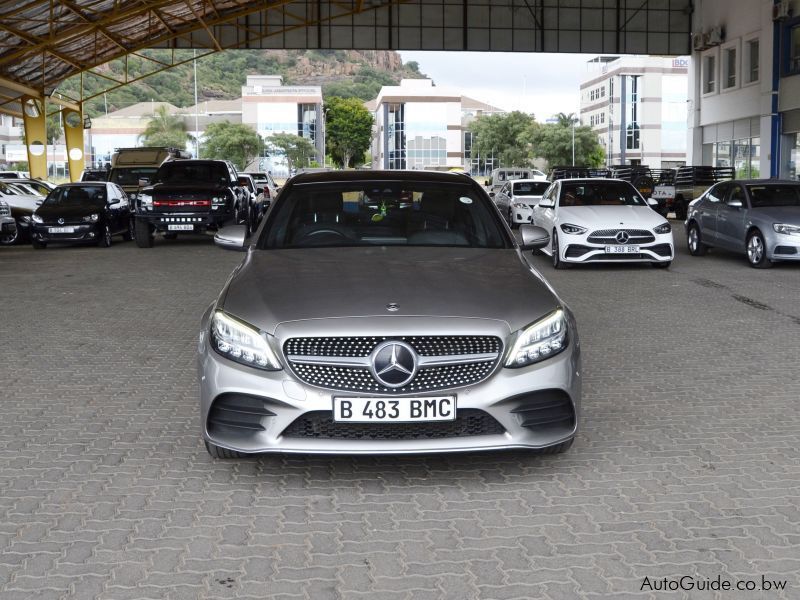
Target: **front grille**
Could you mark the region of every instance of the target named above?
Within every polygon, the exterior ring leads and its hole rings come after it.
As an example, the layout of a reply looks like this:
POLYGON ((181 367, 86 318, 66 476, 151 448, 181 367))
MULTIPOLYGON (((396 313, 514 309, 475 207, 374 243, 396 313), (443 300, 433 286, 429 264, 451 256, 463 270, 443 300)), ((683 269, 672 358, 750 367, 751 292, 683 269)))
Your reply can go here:
POLYGON ((380 343, 389 339, 396 339, 408 343, 421 356, 461 355, 499 352, 502 344, 499 338, 491 336, 409 336, 396 338, 384 337, 333 337, 291 338, 283 345, 286 355, 297 355, 339 357, 366 357, 380 343))
POLYGON ((305 383, 322 388, 354 392, 363 392, 383 394, 403 394, 427 392, 470 385, 480 382, 491 374, 502 353, 502 341, 495 336, 440 336, 366 337, 291 338, 284 343, 284 350, 288 364, 297 377, 305 383), (391 388, 376 380, 370 370, 370 356, 376 346, 385 341, 394 339, 404 342, 413 348, 418 358, 419 368, 412 380, 401 388, 391 388), (357 364, 336 364, 337 359, 351 360, 357 364))
POLYGON ((11 213, 10 208, 8 204, 4 202, 0 202, 0 217, 7 217, 11 215, 11 213))
POLYGON ((590 243, 615 245, 619 244, 615 236, 619 233, 625 231, 629 237, 627 244, 633 245, 650 243, 656 240, 653 233, 647 230, 631 229, 608 229, 594 231, 589 235, 588 240, 590 243))
POLYGON ((356 423, 334 422, 331 411, 314 411, 304 414, 289 425, 284 431, 282 435, 289 438, 391 441, 439 439, 503 434, 505 430, 501 424, 486 412, 474 409, 457 410, 456 420, 450 421, 402 423, 356 423))

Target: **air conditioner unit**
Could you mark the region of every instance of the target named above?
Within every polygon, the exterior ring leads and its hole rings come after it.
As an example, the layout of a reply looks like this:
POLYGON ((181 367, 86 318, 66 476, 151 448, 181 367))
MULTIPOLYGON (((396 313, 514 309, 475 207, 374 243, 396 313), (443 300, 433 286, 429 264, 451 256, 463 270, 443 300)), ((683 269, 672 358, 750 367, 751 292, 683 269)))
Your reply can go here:
POLYGON ((702 33, 697 33, 692 35, 692 46, 695 51, 700 51, 704 50, 708 47, 706 39, 706 34, 702 33))
POLYGON ((772 16, 773 20, 782 20, 787 18, 791 16, 791 10, 789 0, 782 0, 778 3, 773 5, 772 10, 772 16))
POLYGON ((707 44, 710 46, 715 46, 720 44, 724 42, 725 38, 725 32, 723 27, 717 27, 710 30, 707 35, 707 44))

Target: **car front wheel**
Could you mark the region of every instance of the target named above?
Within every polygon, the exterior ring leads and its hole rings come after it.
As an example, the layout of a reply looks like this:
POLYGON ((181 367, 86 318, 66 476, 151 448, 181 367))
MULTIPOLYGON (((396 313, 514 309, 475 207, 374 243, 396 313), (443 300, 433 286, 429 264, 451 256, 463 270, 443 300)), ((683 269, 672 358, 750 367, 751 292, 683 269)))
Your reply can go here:
POLYGON ((108 224, 102 226, 100 232, 100 236, 98 240, 98 246, 103 247, 110 247, 112 244, 112 235, 111 230, 108 224))
POLYGON ((709 247, 701 241, 701 236, 699 228, 696 223, 692 223, 689 227, 687 234, 687 242, 689 251, 692 256, 701 256, 705 255, 709 247))
POLYGON ((746 245, 747 256, 750 266, 757 268, 769 268, 773 265, 772 261, 767 258, 767 254, 766 247, 762 233, 757 230, 753 230, 747 238, 746 245))
POLYGON ((552 261, 554 269, 566 269, 569 265, 562 261, 560 257, 560 250, 558 237, 557 232, 553 229, 552 242, 552 261))

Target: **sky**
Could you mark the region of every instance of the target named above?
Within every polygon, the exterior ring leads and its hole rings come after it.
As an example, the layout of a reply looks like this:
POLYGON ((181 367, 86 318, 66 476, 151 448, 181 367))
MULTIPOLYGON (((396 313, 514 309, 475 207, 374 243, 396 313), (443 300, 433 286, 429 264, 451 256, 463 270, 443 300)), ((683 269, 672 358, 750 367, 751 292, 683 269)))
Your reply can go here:
POLYGON ((586 63, 595 55, 583 54, 565 54, 474 52, 444 52, 400 51, 404 62, 415 61, 419 63, 421 71, 433 79, 436 85, 456 88, 464 95, 477 99, 507 110, 520 110, 534 114, 537 120, 542 122, 558 112, 579 113, 579 85, 587 72, 586 63))

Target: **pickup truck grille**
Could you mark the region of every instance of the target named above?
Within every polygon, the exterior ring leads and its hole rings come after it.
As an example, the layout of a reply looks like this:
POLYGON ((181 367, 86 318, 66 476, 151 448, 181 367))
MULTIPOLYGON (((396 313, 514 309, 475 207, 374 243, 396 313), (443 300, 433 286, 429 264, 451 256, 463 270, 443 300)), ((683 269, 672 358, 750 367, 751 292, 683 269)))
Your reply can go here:
POLYGON ((291 338, 284 343, 284 352, 291 370, 302 382, 322 388, 354 392, 364 392, 382 394, 402 394, 427 392, 476 384, 490 375, 502 355, 503 344, 499 338, 492 336, 432 336, 370 337, 291 338), (387 386, 375 376, 372 361, 373 351, 384 342, 395 340, 410 347, 415 355, 416 370, 412 378, 400 387, 387 386))

